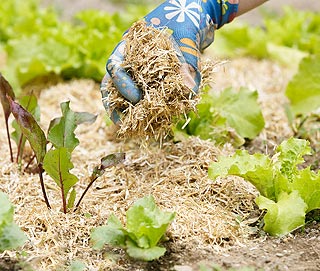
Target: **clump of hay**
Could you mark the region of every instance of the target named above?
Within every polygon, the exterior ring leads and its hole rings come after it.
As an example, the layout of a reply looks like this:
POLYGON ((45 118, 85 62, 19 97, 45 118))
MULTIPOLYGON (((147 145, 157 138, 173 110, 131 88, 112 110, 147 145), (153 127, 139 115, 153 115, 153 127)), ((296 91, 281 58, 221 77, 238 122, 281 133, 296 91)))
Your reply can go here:
MULTIPOLYGON (((139 21, 131 27, 126 36, 126 40, 125 57, 123 66, 133 79, 133 80, 142 91, 143 97, 138 103, 134 105, 122 97, 110 80, 108 87, 109 94, 108 99, 111 113, 115 108, 121 109, 123 113, 120 126, 117 134, 121 137, 139 137, 148 139, 152 137, 160 141, 170 133, 173 124, 181 115, 185 115, 191 111, 195 111, 199 98, 184 82, 180 69, 181 65, 169 35, 165 29, 160 30, 150 26, 147 26, 145 22, 139 21)), ((204 73, 208 74, 207 69, 204 73)))

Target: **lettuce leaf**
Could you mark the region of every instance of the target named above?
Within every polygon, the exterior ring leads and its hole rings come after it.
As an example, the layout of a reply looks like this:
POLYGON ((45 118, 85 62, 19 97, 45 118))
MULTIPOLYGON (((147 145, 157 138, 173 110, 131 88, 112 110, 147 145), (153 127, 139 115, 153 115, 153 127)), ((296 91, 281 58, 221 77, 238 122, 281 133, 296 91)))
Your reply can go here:
POLYGON ((320 78, 319 74, 320 70, 320 53, 303 59, 300 65, 298 73, 294 77, 289 83, 286 89, 286 95, 290 102, 290 106, 292 111, 295 115, 302 114, 306 115, 312 112, 320 112, 320 78))
POLYGON ((273 171, 273 167, 271 159, 262 154, 258 154, 250 155, 247 151, 241 150, 237 150, 235 154, 231 157, 220 157, 219 162, 211 164, 209 168, 208 173, 210 178, 215 179, 219 176, 221 177, 225 177, 229 175, 233 175, 241 177, 247 180, 252 183, 263 196, 273 199, 275 199, 274 180, 276 177, 273 171))
POLYGON ((58 12, 52 8, 41 8, 39 0, 8 0, 0 5, 0 40, 1 46, 6 51, 7 59, 3 73, 16 91, 35 78, 54 74, 67 79, 78 77, 91 78, 99 82, 105 73, 105 61, 121 38, 124 31, 135 21, 143 16, 148 10, 147 6, 122 13, 111 14, 100 10, 89 10, 80 12, 70 21, 60 21, 58 12))
POLYGON ((6 194, 0 191, 0 251, 2 252, 6 250, 13 249, 23 245, 26 240, 26 236, 20 228, 13 222, 14 208, 6 194))
POLYGON ((176 214, 169 212, 164 212, 159 209, 154 200, 153 196, 148 196, 141 199, 137 200, 133 206, 127 211, 127 229, 128 233, 134 234, 133 240, 136 242, 139 247, 144 248, 152 247, 156 245, 160 240, 164 234, 168 226, 174 218, 176 214))
POLYGON ((253 184, 261 194, 256 200, 260 209, 267 209, 267 213, 264 219, 265 225, 264 230, 273 235, 284 235, 305 224, 305 216, 308 212, 320 208, 320 173, 315 173, 308 167, 302 170, 299 166, 304 162, 304 155, 312 154, 309 142, 302 139, 290 138, 279 145, 274 156, 270 158, 263 154, 250 154, 244 150, 237 150, 233 156, 229 157, 220 157, 218 161, 210 165, 208 173, 210 178, 224 177, 229 175, 233 175, 241 177, 253 184))
POLYGON ((257 101, 258 95, 257 91, 251 91, 246 88, 242 88, 238 91, 236 91, 231 88, 227 88, 219 94, 204 94, 201 101, 197 107, 197 113, 189 113, 190 123, 182 130, 182 123, 178 124, 177 131, 183 131, 189 135, 193 135, 198 136, 203 139, 213 139, 217 143, 233 142, 236 147, 244 144, 245 138, 252 139, 258 135, 264 127, 265 123, 260 107, 257 101))
POLYGON ((293 191, 292 193, 288 194, 284 192, 280 194, 278 201, 276 202, 262 196, 259 196, 256 200, 257 205, 262 209, 266 209, 268 211, 264 217, 265 227, 264 225, 264 230, 272 235, 284 235, 299 227, 304 225, 305 221, 305 213, 307 209, 307 205, 302 199, 297 191, 293 191))
POLYGON ((173 220, 175 216, 175 213, 161 211, 155 203, 153 196, 147 196, 138 200, 127 210, 127 221, 126 228, 122 226, 121 222, 116 216, 112 214, 107 221, 107 225, 98 227, 92 230, 91 235, 91 241, 94 248, 101 249, 106 243, 114 246, 119 246, 125 248, 129 256, 139 260, 150 261, 158 258, 165 254, 166 249, 157 245, 166 232, 168 226, 173 220))
POLYGON ((294 69, 303 55, 319 54, 320 50, 319 43, 320 45, 320 17, 319 12, 303 11, 287 6, 283 10, 283 14, 279 16, 264 14, 263 26, 252 26, 248 24, 234 22, 234 23, 225 26, 217 31, 215 41, 210 49, 214 54, 225 57, 232 57, 247 56, 259 58, 270 58, 291 67, 294 62, 294 69))

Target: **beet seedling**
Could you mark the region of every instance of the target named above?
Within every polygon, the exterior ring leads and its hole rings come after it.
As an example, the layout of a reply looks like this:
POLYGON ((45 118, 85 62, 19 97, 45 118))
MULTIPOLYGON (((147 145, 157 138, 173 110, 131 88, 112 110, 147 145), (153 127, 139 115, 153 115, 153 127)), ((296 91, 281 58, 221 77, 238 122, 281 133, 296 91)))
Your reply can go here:
MULTIPOLYGON (((69 171, 74 167, 71 159, 72 153, 79 142, 74 133, 78 125, 84 123, 93 123, 97 116, 86 112, 73 112, 69 106, 70 102, 64 102, 60 104, 62 116, 51 121, 48 128, 47 137, 39 125, 36 119, 39 114, 36 98, 32 96, 25 97, 22 101, 25 107, 14 100, 14 95, 11 94, 12 89, 7 81, 1 76, 1 84, 5 86, 1 88, 1 100, 5 113, 5 119, 7 124, 11 112, 15 118, 14 125, 15 131, 12 135, 18 146, 17 162, 21 158, 26 140, 28 141, 34 153, 37 163, 41 187, 45 202, 48 208, 51 208, 46 192, 43 176, 44 170, 54 180, 59 187, 61 192, 62 206, 63 212, 67 213, 68 209, 73 208, 76 197, 75 184, 80 180, 69 171), (47 144, 51 144, 51 148, 47 151, 47 144), (27 110, 28 108, 32 113, 27 110)), ((100 164, 95 167, 90 179, 89 185, 84 191, 77 204, 75 209, 78 208, 84 196, 97 178, 103 175, 106 168, 121 163, 124 159, 124 153, 115 153, 102 158, 100 164)), ((12 150, 10 144, 11 161, 13 162, 12 150)), ((7 125, 7 134, 9 134, 9 130, 7 125)), ((7 139, 10 141, 9 135, 7 139)))
MULTIPOLYGON (((25 110, 15 102, 9 99, 12 112, 16 119, 20 127, 22 132, 26 137, 35 153, 39 169, 40 178, 42 189, 47 206, 50 208, 50 205, 46 195, 42 176, 42 172, 46 171, 49 176, 53 179, 60 188, 61 194, 63 212, 67 214, 67 210, 73 208, 76 197, 76 192, 73 186, 80 180, 69 171, 74 167, 71 159, 72 153, 76 146, 79 145, 79 141, 76 137, 74 132, 78 125, 87 122, 91 123, 95 121, 96 116, 85 112, 73 112, 69 106, 69 102, 65 102, 61 103, 62 116, 52 120, 49 126, 47 139, 44 133, 30 113, 25 110), (46 151, 47 140, 53 146, 49 151, 46 151)), ((90 187, 97 178, 103 175, 104 171, 107 167, 113 166, 123 161, 125 157, 123 153, 109 155, 103 158, 100 165, 95 168, 90 179, 90 183, 83 193, 76 206, 78 208, 82 199, 90 187)))

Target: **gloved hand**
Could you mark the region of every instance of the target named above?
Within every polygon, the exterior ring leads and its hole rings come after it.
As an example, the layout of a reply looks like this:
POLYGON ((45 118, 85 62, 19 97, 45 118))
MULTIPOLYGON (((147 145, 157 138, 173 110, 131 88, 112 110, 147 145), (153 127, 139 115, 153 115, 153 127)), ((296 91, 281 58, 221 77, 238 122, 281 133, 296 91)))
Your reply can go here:
MULTIPOLYGON (((178 57, 181 63, 181 71, 185 82, 196 94, 198 91, 201 80, 199 61, 200 53, 214 41, 214 31, 232 20, 236 16, 239 0, 167 0, 143 18, 146 22, 156 28, 160 28, 167 27, 171 33, 178 57)), ((101 83, 102 100, 107 112, 109 108, 108 99, 107 83, 111 77, 114 84, 122 96, 134 104, 138 102, 142 96, 141 90, 135 84, 129 75, 122 66, 124 59, 124 50, 126 41, 124 35, 122 40, 116 47, 107 62, 106 68, 107 72, 101 83)), ((113 122, 118 123, 120 119, 120 113, 115 110, 109 114, 113 122)))

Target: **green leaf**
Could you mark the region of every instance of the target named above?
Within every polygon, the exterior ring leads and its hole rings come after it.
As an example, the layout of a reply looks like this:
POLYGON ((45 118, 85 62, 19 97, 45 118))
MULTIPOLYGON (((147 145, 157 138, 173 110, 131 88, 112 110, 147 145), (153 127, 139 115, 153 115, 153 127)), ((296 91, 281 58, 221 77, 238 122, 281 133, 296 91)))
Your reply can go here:
POLYGON ((128 240, 126 243, 127 249, 128 250, 126 250, 129 256, 135 259, 139 260, 148 261, 152 261, 159 258, 165 254, 166 250, 165 248, 161 247, 155 246, 148 248, 143 248, 137 247, 135 243, 128 240))
POLYGON ((96 166, 93 170, 92 174, 90 178, 92 180, 94 180, 99 177, 103 175, 105 171, 105 169, 118 164, 122 163, 125 159, 125 153, 114 153, 101 158, 101 162, 100 165, 96 166))
POLYGON ((309 169, 311 168, 306 168, 300 172, 299 176, 297 176, 292 185, 293 189, 299 191, 299 193, 301 197, 307 205, 308 207, 306 213, 316 209, 320 209, 320 171, 316 174, 309 169))
POLYGON ((85 123, 91 124, 94 123, 97 118, 97 115, 92 114, 87 112, 75 112, 75 119, 76 125, 79 125, 85 123))
POLYGON ((72 261, 68 270, 71 271, 82 271, 86 270, 86 266, 83 262, 76 260, 74 261, 72 261))
POLYGON ((213 100, 213 104, 218 110, 224 118, 226 118, 228 124, 235 129, 240 136, 251 139, 255 138, 260 132, 264 127, 264 119, 262 115, 260 107, 257 102, 258 95, 257 91, 251 91, 245 88, 241 88, 239 92, 235 92, 230 88, 223 91, 220 96, 213 100))
MULTIPOLYGON (((258 135, 264 127, 264 119, 262 115, 260 107, 257 101, 258 95, 256 91, 252 92, 242 87, 238 93, 229 87, 219 94, 204 94, 201 101, 197 107, 197 114, 191 112, 188 116, 191 120, 185 129, 185 132, 190 135, 200 136, 203 139, 214 139, 218 144, 221 143, 231 142, 236 146, 242 146, 245 142, 244 138, 252 139, 258 135)), ((181 126, 184 125, 180 123, 178 126, 181 132, 181 126)))
POLYGON ((290 47, 282 45, 277 45, 271 42, 270 42, 268 43, 267 44, 267 48, 269 56, 272 60, 275 60, 286 66, 291 68, 295 70, 299 67, 300 62, 303 58, 308 56, 308 53, 295 48, 290 47))
POLYGON ((15 249, 18 247, 23 245, 27 239, 25 235, 21 229, 14 223, 11 224, 3 226, 0 237, 0 250, 2 251, 11 249, 15 249))
POLYGON ((291 108, 295 115, 302 114, 306 114, 320 110, 320 78, 319 74, 320 70, 320 54, 314 55, 304 59, 302 61, 299 68, 299 71, 289 83, 285 92, 290 102, 291 108))
POLYGON ((245 179, 254 185, 262 195, 272 199, 276 198, 275 192, 274 181, 276 177, 271 159, 264 155, 257 153, 251 156, 246 150, 237 150, 233 156, 229 157, 225 157, 221 156, 218 162, 215 162, 210 165, 208 172, 209 177, 215 180, 218 176, 225 177, 229 175, 233 175, 241 177, 245 179))
POLYGON ((25 235, 17 225, 13 221, 14 207, 10 202, 6 194, 0 191, 0 251, 3 252, 4 250, 13 249, 17 248, 18 246, 22 246, 27 239, 25 235))
POLYGON ((61 109, 62 113, 62 117, 57 120, 53 120, 54 125, 50 124, 51 129, 49 131, 48 136, 48 140, 57 148, 63 147, 68 148, 71 152, 79 144, 79 140, 76 137, 74 132, 77 126, 76 123, 76 116, 74 112, 70 109, 69 105, 70 101, 64 102, 60 104, 61 109))
POLYGON ((113 215, 110 216, 106 225, 95 228, 91 233, 91 241, 94 248, 101 249, 106 243, 111 245, 125 247, 129 256, 146 261, 157 259, 165 253, 165 248, 158 247, 157 244, 163 236, 169 224, 174 218, 175 214, 161 211, 156 205, 153 196, 147 196, 136 201, 133 206, 131 206, 127 212, 127 226, 125 230, 118 218, 113 215))
POLYGON ((2 192, 0 192, 0 225, 9 224, 13 222, 13 218, 14 208, 13 206, 10 202, 7 196, 7 195, 2 192))
POLYGON ((9 98, 11 110, 22 132, 29 142, 36 156, 38 164, 43 162, 44 157, 46 153, 46 147, 47 141, 44 133, 32 115, 21 106, 10 98, 9 98))
POLYGON ((44 158, 43 167, 50 176, 64 192, 65 197, 66 197, 70 189, 77 183, 78 179, 77 177, 69 172, 74 167, 71 161, 71 155, 67 148, 61 147, 61 148, 49 150, 44 158))
POLYGON ((71 155, 68 149, 63 147, 56 149, 51 149, 45 156, 43 163, 43 168, 56 183, 60 187, 61 193, 63 212, 66 213, 68 206, 73 205, 75 198, 75 191, 70 194, 68 205, 67 203, 67 199, 69 191, 78 181, 78 179, 76 176, 69 172, 73 167, 71 160, 71 155))
POLYGON ((74 189, 72 189, 69 196, 67 206, 68 210, 69 209, 73 208, 76 197, 76 190, 74 189))
POLYGON ((90 239, 94 249, 102 249, 105 244, 109 244, 115 246, 125 246, 125 242, 126 238, 125 231, 119 219, 113 214, 111 214, 107 222, 107 225, 98 227, 92 230, 90 237, 92 239, 90 239))
POLYGON ((136 242, 139 247, 144 248, 150 248, 156 246, 160 239, 162 238, 166 231, 168 226, 173 220, 175 216, 175 213, 161 211, 159 207, 155 203, 153 196, 150 195, 136 201, 133 206, 128 209, 127 214, 127 231, 134 236, 133 240, 136 242))
POLYGON ((283 175, 290 181, 292 181, 298 173, 298 165, 304 162, 303 156, 306 155, 311 154, 311 150, 310 143, 306 140, 294 138, 292 137, 285 141, 280 144, 277 148, 278 153, 277 158, 280 165, 280 170, 283 175))
POLYGON ((293 191, 291 194, 283 193, 280 195, 279 200, 275 202, 262 196, 260 196, 255 200, 260 209, 267 209, 267 213, 264 218, 265 225, 264 228, 265 231, 272 235, 282 236, 305 224, 305 213, 307 209, 307 205, 299 195, 298 191, 293 191))

